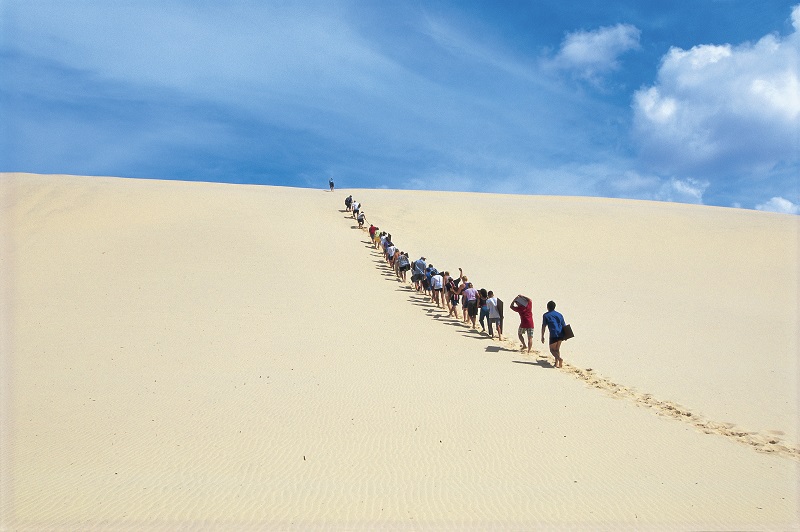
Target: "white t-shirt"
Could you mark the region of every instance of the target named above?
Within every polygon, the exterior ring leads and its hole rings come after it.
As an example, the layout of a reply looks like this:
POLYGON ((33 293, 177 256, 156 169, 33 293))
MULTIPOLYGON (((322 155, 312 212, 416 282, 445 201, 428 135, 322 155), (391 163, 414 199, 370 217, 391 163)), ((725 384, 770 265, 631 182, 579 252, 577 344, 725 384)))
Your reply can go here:
POLYGON ((489 318, 500 318, 499 312, 497 308, 497 297, 487 298, 487 306, 489 310, 489 318))
POLYGON ((394 255, 396 251, 396 247, 392 245, 387 248, 387 254, 389 258, 392 258, 394 255))
POLYGON ((437 274, 431 277, 431 285, 433 289, 441 289, 443 286, 443 279, 441 275, 437 274))

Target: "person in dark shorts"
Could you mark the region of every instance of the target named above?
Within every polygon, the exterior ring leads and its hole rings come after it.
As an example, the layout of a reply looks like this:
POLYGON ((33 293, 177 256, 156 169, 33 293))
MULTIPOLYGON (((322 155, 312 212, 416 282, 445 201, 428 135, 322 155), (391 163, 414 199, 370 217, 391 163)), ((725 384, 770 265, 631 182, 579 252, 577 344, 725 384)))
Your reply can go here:
POLYGON ((488 331, 491 338, 494 338, 493 326, 497 329, 498 335, 498 339, 502 342, 502 301, 501 301, 495 297, 493 291, 488 291, 487 306, 489 310, 488 317, 488 331))
POLYGON ((397 268, 397 275, 401 281, 405 283, 408 270, 410 269, 410 261, 407 253, 401 251, 399 256, 396 262, 397 268))
POLYGON ((353 200, 352 195, 347 196, 344 201, 346 208, 346 210, 350 213, 353 200))
POLYGON ((478 304, 480 314, 479 315, 479 322, 481 326, 482 332, 486 332, 485 321, 488 321, 489 311, 487 302, 489 297, 486 289, 482 288, 478 292, 479 295, 478 304))
POLYGON ((555 311, 556 305, 554 301, 548 301, 547 306, 548 312, 543 315, 541 340, 544 344, 544 332, 545 328, 549 329, 549 349, 555 360, 555 367, 559 368, 563 367, 563 360, 560 354, 560 347, 563 340, 563 329, 565 325, 565 321, 563 317, 559 312, 555 311))
POLYGON ((329 183, 330 191, 333 192, 334 190, 334 182, 333 178, 331 178, 329 179, 329 183))
POLYGON ((443 290, 444 287, 443 282, 443 275, 437 272, 432 275, 430 280, 433 303, 438 307, 442 307, 446 308, 446 303, 444 299, 444 295, 443 290))
POLYGON ((424 256, 414 262, 413 266, 412 277, 411 279, 414 284, 415 288, 418 292, 422 290, 422 281, 425 277, 425 270, 427 266, 426 262, 426 258, 424 256))
POLYGON ((447 291, 448 296, 449 312, 448 317, 453 316, 458 320, 459 319, 458 315, 459 293, 457 280, 451 276, 448 276, 446 292, 447 291))
POLYGON ((472 324, 472 328, 477 328, 476 323, 476 317, 478 313, 478 301, 479 295, 478 291, 474 288, 472 283, 467 283, 467 287, 462 294, 466 303, 465 315, 467 314, 472 324))

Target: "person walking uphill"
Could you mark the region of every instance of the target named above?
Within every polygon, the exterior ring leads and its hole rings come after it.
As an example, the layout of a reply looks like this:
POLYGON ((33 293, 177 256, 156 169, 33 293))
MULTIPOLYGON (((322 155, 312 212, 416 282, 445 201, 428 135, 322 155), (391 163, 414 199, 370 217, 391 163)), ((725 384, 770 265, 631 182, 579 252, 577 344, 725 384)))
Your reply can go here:
POLYGON ((424 256, 414 262, 413 267, 412 275, 411 279, 414 284, 415 289, 419 292, 422 288, 422 281, 425 277, 425 271, 427 266, 426 262, 426 258, 424 256))
POLYGON ((476 323, 476 317, 478 313, 478 306, 479 292, 474 288, 472 283, 467 283, 467 288, 463 290, 463 296, 466 303, 466 310, 464 310, 465 316, 465 322, 467 314, 472 324, 472 329, 477 328, 476 323))
POLYGON ((493 324, 498 331, 498 339, 502 342, 502 301, 495 297, 493 291, 488 291, 487 306, 489 310, 488 319, 488 329, 490 337, 494 339, 493 324))
POLYGON ((544 344, 544 332, 545 328, 549 329, 549 349, 555 360, 555 367, 559 368, 563 367, 563 360, 560 354, 560 347, 563 340, 563 330, 566 324, 564 318, 559 312, 555 311, 556 305, 554 301, 548 301, 547 306, 548 312, 543 315, 542 322, 542 329, 541 340, 544 344))
POLYGON ((333 192, 334 190, 334 182, 333 178, 331 178, 329 179, 329 183, 330 191, 333 192))
POLYGON ((532 340, 534 329, 534 324, 532 316, 532 300, 526 296, 518 295, 509 307, 520 315, 520 325, 518 331, 518 336, 522 344, 522 349, 527 349, 527 353, 531 353, 532 344, 532 340), (523 335, 526 334, 528 339, 527 347, 523 335))

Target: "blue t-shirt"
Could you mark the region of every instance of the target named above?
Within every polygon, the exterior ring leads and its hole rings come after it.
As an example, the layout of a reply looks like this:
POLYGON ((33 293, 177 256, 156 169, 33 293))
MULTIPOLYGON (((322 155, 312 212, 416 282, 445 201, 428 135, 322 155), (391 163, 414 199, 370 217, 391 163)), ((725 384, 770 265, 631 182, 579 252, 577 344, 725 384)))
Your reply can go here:
POLYGON ((564 317, 557 311, 553 310, 544 314, 542 320, 543 326, 548 326, 550 333, 550 338, 561 338, 563 329, 565 325, 564 317))

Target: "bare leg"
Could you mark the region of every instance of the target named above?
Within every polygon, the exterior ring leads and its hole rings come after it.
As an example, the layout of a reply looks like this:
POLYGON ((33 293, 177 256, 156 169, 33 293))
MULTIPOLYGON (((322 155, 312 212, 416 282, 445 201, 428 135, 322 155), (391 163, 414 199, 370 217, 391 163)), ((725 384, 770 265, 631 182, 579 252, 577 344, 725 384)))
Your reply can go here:
POLYGON ((518 337, 522 345, 522 349, 524 349, 528 346, 526 346, 522 332, 521 328, 518 332, 518 337))
POLYGON ((553 343, 548 346, 555 359, 555 368, 559 368, 563 367, 563 360, 560 355, 560 346, 562 342, 561 340, 553 343))

